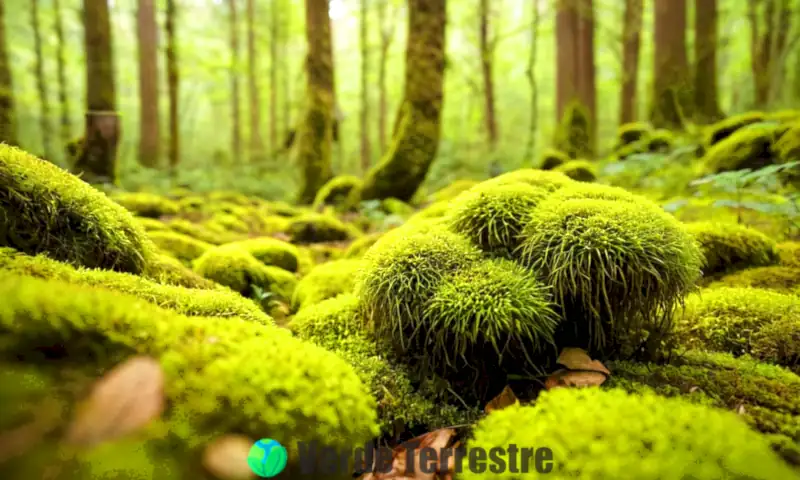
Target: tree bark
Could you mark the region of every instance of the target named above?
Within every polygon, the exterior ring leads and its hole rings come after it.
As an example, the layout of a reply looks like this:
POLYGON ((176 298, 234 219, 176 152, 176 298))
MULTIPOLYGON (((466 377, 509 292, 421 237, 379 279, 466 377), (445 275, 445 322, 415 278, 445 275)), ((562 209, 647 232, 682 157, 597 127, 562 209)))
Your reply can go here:
POLYGON ((695 109, 696 119, 702 123, 710 123, 718 120, 723 117, 718 101, 717 74, 717 59, 718 31, 717 25, 718 19, 717 0, 695 0, 695 39, 694 43, 695 53, 694 89, 695 109))
POLYGON ((362 199, 381 199, 392 197, 405 201, 409 201, 423 181, 437 153, 441 129, 440 118, 443 99, 443 87, 445 71, 445 60, 446 0, 409 0, 408 40, 406 52, 405 85, 404 98, 392 143, 380 164, 373 168, 367 176, 362 193, 362 199))
POLYGON ((577 78, 579 71, 577 49, 578 27, 578 11, 573 7, 572 0, 558 0, 555 19, 556 43, 556 121, 560 122, 566 112, 567 105, 578 99, 578 85, 577 78))
POLYGON ((47 85, 45 81, 44 64, 44 57, 42 47, 42 40, 39 17, 39 0, 31 0, 31 16, 32 28, 34 36, 35 66, 35 73, 40 105, 40 112, 39 123, 43 149, 42 153, 45 159, 51 161, 55 160, 53 156, 51 140, 50 117, 50 109, 47 85))
POLYGON ((271 2, 270 17, 270 68, 269 72, 270 80, 270 89, 269 132, 270 152, 277 152, 279 148, 278 139, 277 119, 278 103, 278 72, 281 61, 278 47, 280 39, 279 23, 279 9, 282 2, 275 1, 271 2))
POLYGON ((62 14, 60 0, 54 0, 55 30, 57 41, 57 64, 58 94, 60 109, 60 135, 63 151, 68 143, 73 140, 72 135, 72 129, 70 113, 70 104, 68 90, 69 90, 66 72, 66 43, 62 21, 62 14))
POLYGON ((248 80, 250 111, 250 161, 255 163, 263 160, 264 152, 264 148, 261 133, 261 111, 260 94, 257 81, 258 77, 257 60, 257 55, 255 41, 255 20, 256 14, 255 9, 254 0, 247 0, 247 30, 248 52, 248 80))
POLYGON ((176 174, 180 159, 180 142, 179 119, 179 82, 178 59, 176 32, 175 26, 177 13, 176 0, 167 0, 165 28, 166 32, 166 67, 167 71, 169 135, 168 152, 170 171, 172 175, 176 174))
POLYGON ((589 127, 589 153, 593 154, 596 149, 597 126, 596 89, 596 73, 594 31, 594 10, 593 0, 579 0, 578 7, 578 59, 579 98, 588 115, 589 127))
POLYGON ((140 111, 138 160, 141 165, 151 168, 157 167, 159 163, 160 145, 159 98, 158 85, 158 30, 154 0, 139 0, 138 4, 137 19, 139 74, 139 89, 140 111))
POLYGON ((10 68, 5 27, 5 17, 4 2, 0 0, 0 143, 5 143, 11 145, 17 145, 16 117, 15 112, 15 105, 13 93, 13 82, 10 68))
POLYGON ((481 68, 483 81, 484 103, 484 121, 489 149, 492 153, 496 150, 498 135, 495 105, 495 100, 493 76, 493 67, 494 45, 490 38, 489 27, 490 29, 490 17, 489 0, 480 0, 479 9, 479 28, 480 48, 481 68))
POLYGON ((751 28, 751 65, 754 83, 756 107, 760 108, 767 107, 776 94, 775 81, 780 75, 783 53, 787 45, 788 35, 791 25, 792 12, 790 2, 786 0, 751 0, 748 5, 748 16, 751 28), (758 10, 763 6, 763 16, 758 10))
POLYGON ((653 102, 651 109, 651 121, 656 127, 679 129, 684 127, 684 117, 691 116, 691 105, 693 97, 690 91, 689 71, 686 50, 686 0, 654 0, 655 15, 654 38, 654 65, 653 102))
POLYGON ((620 124, 630 123, 636 120, 638 77, 641 33, 643 21, 643 0, 626 0, 623 23, 623 60, 622 83, 620 102, 620 124))
POLYGON ((538 88, 536 78, 536 68, 538 50, 539 28, 541 21, 541 17, 539 0, 532 0, 531 44, 527 68, 526 73, 528 80, 531 95, 529 111, 529 125, 527 145, 526 146, 524 160, 528 165, 532 165, 536 144, 536 138, 538 131, 538 88))
POLYGON ((89 183, 116 183, 117 150, 121 131, 119 117, 115 111, 116 106, 111 25, 107 0, 84 0, 83 6, 85 38, 86 66, 87 109, 83 144, 75 163, 74 169, 76 173, 82 174, 83 179, 89 183))
POLYGON ((379 91, 378 120, 379 130, 378 134, 380 151, 381 155, 385 154, 387 139, 388 103, 388 94, 386 82, 386 75, 388 60, 388 53, 394 34, 394 22, 387 21, 387 8, 390 0, 380 0, 378 7, 378 23, 381 30, 381 37, 379 53, 378 85, 379 91))
POLYGON ((232 157, 234 164, 240 163, 241 157, 241 137, 240 114, 239 69, 238 13, 236 4, 237 0, 228 0, 229 10, 229 37, 231 53, 230 83, 231 87, 231 108, 232 122, 231 141, 232 157))
POLYGON ((369 130, 369 91, 368 87, 369 59, 368 30, 368 7, 367 0, 360 0, 360 39, 361 61, 361 87, 360 131, 360 143, 361 169, 363 173, 367 172, 371 164, 371 148, 369 130))
POLYGON ((328 0, 306 0, 306 35, 308 44, 307 67, 307 91, 306 110, 304 120, 298 131, 297 152, 298 162, 303 172, 303 183, 297 200, 302 204, 311 204, 316 193, 332 176, 332 150, 334 114, 334 75, 332 57, 332 37, 330 25, 328 0))
POLYGON ((280 45, 281 47, 279 56, 283 61, 282 65, 283 97, 282 101, 283 119, 282 138, 288 137, 293 130, 292 109, 292 98, 294 93, 292 89, 293 83, 290 66, 291 64, 288 50, 290 35, 290 31, 289 27, 292 23, 292 12, 291 8, 293 3, 287 1, 282 12, 285 16, 281 24, 280 35, 281 41, 280 45))

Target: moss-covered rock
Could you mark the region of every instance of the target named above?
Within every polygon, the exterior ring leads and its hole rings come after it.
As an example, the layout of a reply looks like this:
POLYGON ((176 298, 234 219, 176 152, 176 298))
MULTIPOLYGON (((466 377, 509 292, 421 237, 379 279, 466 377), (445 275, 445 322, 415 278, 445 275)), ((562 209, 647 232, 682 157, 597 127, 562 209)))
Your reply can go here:
POLYGON ((561 151, 551 148, 543 151, 539 162, 539 169, 544 170, 552 170, 570 161, 570 156, 561 151))
POLYGON ((519 253, 521 261, 538 273, 553 287, 556 301, 560 306, 565 320, 564 336, 559 345, 604 348, 614 351, 623 347, 636 348, 647 339, 648 353, 652 354, 668 323, 671 309, 691 290, 700 274, 701 254, 694 240, 676 219, 657 207, 648 208, 646 200, 638 203, 591 199, 562 200, 550 197, 538 206, 522 234, 523 240, 519 253))
POLYGON ((332 206, 340 210, 351 210, 357 207, 360 200, 360 193, 363 183, 360 178, 350 175, 341 175, 333 178, 323 185, 317 193, 312 204, 312 208, 318 210, 326 206, 332 206))
POLYGON ((740 129, 749 125, 765 121, 765 115, 761 112, 748 112, 731 116, 709 126, 704 143, 708 148, 727 138, 740 129))
POLYGON ((718 173, 749 168, 756 169, 775 163, 776 159, 772 146, 777 137, 779 126, 771 124, 754 124, 738 130, 726 138, 715 143, 706 152, 702 159, 707 173, 718 173))
POLYGON ((778 253, 780 265, 791 267, 800 268, 800 242, 793 242, 789 241, 777 244, 776 248, 778 253))
POLYGON ((457 180, 435 192, 427 197, 426 203, 433 204, 431 203, 446 201, 453 199, 463 192, 478 184, 478 181, 469 179, 460 179, 462 180, 457 180))
POLYGON ((304 243, 333 242, 351 240, 355 239, 363 235, 358 229, 341 221, 332 215, 314 214, 306 214, 295 218, 291 222, 288 228, 288 232, 291 238, 292 243, 304 243))
POLYGON ((168 231, 169 227, 166 223, 152 218, 140 217, 135 217, 135 221, 147 232, 156 231, 168 231))
POLYGON ((728 272, 747 267, 764 266, 777 263, 778 259, 775 242, 757 230, 740 225, 729 223, 699 222, 686 223, 687 230, 699 243, 704 257, 703 272, 706 277, 716 273, 728 272))
POLYGON ((298 283, 292 298, 292 308, 298 310, 344 293, 351 293, 355 290, 356 279, 364 264, 363 260, 349 259, 347 260, 336 260, 320 264, 311 269, 298 283))
POLYGON ((769 266, 767 267, 758 267, 746 269, 723 276, 707 287, 712 288, 723 286, 732 287, 752 287, 778 291, 784 293, 795 293, 800 294, 800 268, 796 267, 776 266, 769 266))
POLYGON ((648 137, 653 130, 652 126, 648 123, 642 122, 632 122, 621 125, 618 127, 616 149, 638 142, 648 137))
POLYGON ((218 229, 208 228, 201 224, 194 223, 184 219, 174 219, 167 224, 170 229, 174 231, 194 238, 201 241, 215 245, 219 245, 243 239, 242 234, 237 234, 218 229))
POLYGON ((349 259, 360 258, 382 237, 384 232, 372 232, 374 233, 367 234, 353 241, 344 252, 343 257, 349 259))
POLYGON ((182 287, 202 289, 214 289, 219 287, 219 285, 199 275, 185 265, 179 260, 167 254, 157 254, 151 258, 143 276, 160 284, 182 286, 182 287))
POLYGON ((767 121, 773 121, 785 123, 791 123, 800 120, 800 110, 785 109, 772 112, 766 113, 764 119, 767 121))
POLYGON ((449 212, 452 204, 452 200, 446 201, 439 201, 431 204, 420 210, 409 218, 406 223, 416 222, 431 219, 441 219, 449 212))
POLYGON ((800 161, 800 120, 799 120, 792 124, 779 136, 774 145, 773 149, 780 162, 793 162, 800 161))
POLYGON ((592 129, 590 113, 586 106, 577 101, 572 101, 565 109, 557 130, 555 140, 555 145, 557 149, 565 153, 572 159, 589 157, 593 157, 593 148, 592 129))
POLYGON ((250 232, 250 227, 245 221, 233 214, 227 213, 219 213, 214 215, 209 219, 203 223, 205 227, 217 233, 221 234, 230 233, 246 234, 250 232))
POLYGON ((595 164, 587 160, 572 160, 565 163, 554 170, 564 174, 568 177, 579 182, 594 182, 597 177, 595 164))
POLYGON ((81 180, 56 166, 13 147, 0 144, 0 246, 7 246, 32 255, 45 253, 52 258, 80 265, 141 274, 155 249, 130 213, 81 180))
MULTIPOLYGON (((491 413, 476 426, 474 437, 467 448, 479 448, 486 452, 499 448, 505 450, 511 445, 549 448, 552 453, 548 477, 561 479, 574 478, 692 478, 698 480, 714 480, 722 478, 774 479, 797 477, 796 473, 771 449, 768 440, 752 430, 734 414, 676 399, 665 398, 649 393, 634 395, 615 389, 558 389, 542 394, 533 406, 514 406, 491 413)), ((527 474, 514 473, 508 469, 479 473, 468 467, 467 458, 463 460, 461 479, 469 480, 539 478, 531 454, 525 462, 529 465, 527 474)))
POLYGON ((410 205, 398 199, 390 197, 382 200, 381 205, 382 210, 388 214, 403 217, 409 216, 415 212, 414 208, 410 205))
POLYGON ((575 182, 562 173, 557 172, 533 169, 519 169, 509 172, 480 183, 484 185, 490 184, 501 185, 515 183, 525 183, 535 187, 539 187, 552 192, 575 182))
POLYGON ((576 182, 551 194, 548 198, 551 203, 562 202, 569 200, 578 200, 582 199, 599 200, 630 203, 636 203, 647 209, 660 209, 656 204, 641 196, 619 187, 590 183, 576 182))
POLYGON ((232 248, 239 248, 246 251, 258 260, 265 265, 278 267, 290 272, 297 272, 299 267, 299 249, 290 243, 275 238, 267 237, 258 237, 227 244, 232 248))
POLYGON ((111 195, 112 200, 121 205, 135 215, 140 217, 153 218, 158 218, 164 216, 176 215, 180 209, 179 205, 171 199, 157 194, 145 192, 121 192, 111 195))
POLYGON ((154 231, 148 233, 148 236, 159 249, 188 265, 194 260, 211 248, 213 248, 213 245, 180 233, 165 231, 154 231))

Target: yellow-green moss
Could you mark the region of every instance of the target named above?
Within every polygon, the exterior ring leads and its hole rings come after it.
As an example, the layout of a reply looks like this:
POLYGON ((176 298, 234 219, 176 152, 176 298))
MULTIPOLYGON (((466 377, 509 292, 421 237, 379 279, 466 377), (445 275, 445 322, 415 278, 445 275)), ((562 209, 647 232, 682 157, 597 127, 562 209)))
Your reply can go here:
POLYGON ((292 243, 303 243, 332 242, 350 240, 360 237, 362 233, 354 227, 341 221, 332 215, 314 214, 304 214, 291 220, 288 230, 292 243))
POLYGON ((409 216, 415 212, 414 208, 405 202, 395 198, 390 197, 382 200, 381 203, 381 208, 387 213, 391 215, 395 215, 403 217, 409 216))
POLYGON ((219 245, 243 239, 243 235, 228 232, 218 229, 210 229, 200 224, 198 224, 182 219, 176 219, 168 222, 168 227, 173 231, 187 235, 201 241, 215 245, 219 245))
POLYGON ((636 203, 646 208, 653 209, 653 208, 661 210, 658 206, 641 196, 619 187, 590 183, 576 182, 551 194, 548 198, 552 203, 583 199, 612 201, 617 202, 636 203))
POLYGON ((40 255, 34 257, 26 255, 8 248, 0 248, 0 271, 8 275, 22 275, 49 280, 56 280, 128 294, 164 308, 189 316, 236 317, 269 325, 273 321, 254 303, 229 290, 220 288, 210 289, 192 289, 179 286, 163 285, 135 275, 95 269, 76 268, 40 255))
POLYGON ((543 188, 549 191, 555 191, 563 187, 574 183, 574 181, 562 173, 558 172, 548 171, 533 169, 519 169, 498 176, 486 181, 481 184, 494 184, 498 185, 514 183, 526 183, 532 186, 543 188))
POLYGON ((471 188, 479 182, 471 179, 461 179, 453 182, 428 196, 426 203, 434 203, 453 199, 461 193, 471 188))
POLYGON ((773 121, 789 123, 795 121, 800 120, 800 110, 794 110, 789 109, 785 110, 781 110, 765 114, 765 121, 773 121))
POLYGON ((538 168, 542 170, 553 170, 570 161, 570 157, 565 153, 555 149, 549 148, 545 150, 541 155, 538 168))
POLYGON ((158 218, 164 216, 169 216, 177 214, 180 209, 179 205, 171 199, 157 194, 145 192, 121 192, 111 195, 111 199, 125 208, 136 216, 150 218, 158 218))
POLYGON ((135 217, 135 221, 147 232, 156 231, 164 231, 169 230, 169 226, 165 223, 159 220, 143 217, 135 217))
POLYGON ((307 212, 305 208, 293 205, 288 203, 279 201, 269 202, 266 205, 266 210, 270 213, 278 216, 285 217, 295 217, 307 212))
MULTIPOLYGON (((616 389, 570 389, 562 388, 543 393, 532 407, 516 405, 492 413, 476 425, 473 439, 468 442, 467 448, 479 448, 485 452, 498 448, 505 450, 509 445, 526 446, 532 449, 547 447, 552 453, 552 470, 543 477, 560 479, 665 478, 691 478, 697 480, 715 480, 723 478, 741 478, 768 480, 797 477, 796 473, 771 449, 768 440, 752 430, 735 414, 677 399, 664 398, 648 392, 635 395, 616 389)), ((533 457, 527 457, 529 474, 514 473, 508 469, 492 472, 479 473, 469 468, 468 459, 463 459, 461 479, 472 480, 538 478, 533 457)))
POLYGON ((800 161, 800 119, 787 128, 778 138, 773 148, 778 158, 781 162, 793 162, 800 161))
POLYGON ((299 253, 298 248, 290 243, 275 238, 267 237, 258 237, 231 243, 229 246, 235 248, 241 248, 249 253, 258 260, 265 265, 279 267, 290 272, 297 272, 299 264, 299 253))
POLYGON ((780 264, 790 267, 800 268, 800 242, 793 242, 783 242, 776 245, 780 264))
POLYGON ((699 243, 704 257, 703 272, 706 276, 748 267, 771 265, 777 263, 778 259, 775 242, 757 230, 732 223, 694 222, 686 224, 687 229, 699 243))
POLYGON ((360 178, 350 175, 340 175, 331 179, 320 188, 317 192, 312 204, 312 208, 319 209, 327 205, 336 207, 337 209, 348 210, 356 208, 360 199, 360 191, 363 183, 360 178))
POLYGON ((148 236, 159 249, 186 264, 190 265, 192 261, 214 246, 210 244, 180 233, 172 232, 154 231, 148 233, 148 236))
POLYGON ((153 256, 148 263, 146 270, 142 275, 146 278, 150 279, 160 284, 182 286, 182 287, 204 289, 214 289, 219 287, 219 285, 202 277, 185 265, 179 260, 169 255, 160 253, 153 256))
POLYGON ((663 152, 669 150, 673 145, 675 138, 674 134, 671 131, 663 129, 658 129, 650 134, 647 138, 646 143, 648 153, 649 152, 663 152))
POLYGON ((723 140, 718 141, 706 151, 702 159, 707 173, 717 173, 748 168, 757 169, 775 162, 775 157, 772 148, 779 127, 775 125, 759 125, 755 124, 740 129, 723 140))
POLYGON ((649 123, 641 122, 631 122, 619 126, 617 132, 617 141, 616 148, 618 148, 629 145, 647 138, 653 130, 651 125, 649 123))
POLYGON ((709 126, 706 134, 705 145, 709 147, 725 139, 741 128, 751 124, 763 122, 766 116, 761 112, 748 112, 742 114, 731 116, 709 126))
POLYGON ((52 258, 84 266, 136 273, 142 272, 155 249, 130 213, 81 180, 56 166, 13 147, 0 144, 0 246, 8 246, 29 254, 47 253, 52 258))
POLYGON ((353 241, 344 252, 343 257, 348 259, 359 258, 363 256, 382 236, 384 232, 372 232, 374 233, 367 234, 353 241))
POLYGON ((208 220, 204 222, 204 226, 218 233, 225 233, 230 232, 242 234, 246 234, 251 230, 247 223, 235 215, 227 213, 219 213, 214 215, 208 220))
POLYGON ((351 293, 355 290, 356 279, 364 264, 363 260, 351 259, 326 262, 316 266, 305 276, 299 281, 292 297, 292 307, 297 310, 315 304, 343 293, 351 293))
POLYGON ((555 141, 556 148, 566 153, 569 157, 573 159, 593 156, 594 142, 592 136, 593 128, 591 124, 590 112, 587 107, 578 101, 572 101, 566 108, 560 121, 557 129, 555 141))
POLYGON ((413 222, 435 218, 442 218, 448 213, 452 205, 451 200, 444 200, 432 203, 410 217, 406 222, 413 222))
POLYGON ((778 291, 784 293, 795 293, 800 294, 800 268, 796 267, 788 267, 780 266, 756 267, 743 270, 725 275, 709 285, 708 288, 713 288, 722 286, 733 287, 748 287, 761 288, 778 291))
POLYGON ((594 182, 597 177, 595 164, 587 160, 572 160, 559 166, 555 171, 565 174, 567 177, 580 182, 594 182))

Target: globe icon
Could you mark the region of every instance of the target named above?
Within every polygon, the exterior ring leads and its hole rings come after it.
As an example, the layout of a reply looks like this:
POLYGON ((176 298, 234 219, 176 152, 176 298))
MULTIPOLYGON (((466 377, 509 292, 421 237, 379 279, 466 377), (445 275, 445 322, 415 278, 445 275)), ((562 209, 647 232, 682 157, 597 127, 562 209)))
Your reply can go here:
POLYGON ((285 469, 288 457, 286 449, 277 441, 270 439, 260 439, 250 449, 247 460, 250 467, 253 472, 260 477, 265 478, 270 478, 276 476, 285 469))

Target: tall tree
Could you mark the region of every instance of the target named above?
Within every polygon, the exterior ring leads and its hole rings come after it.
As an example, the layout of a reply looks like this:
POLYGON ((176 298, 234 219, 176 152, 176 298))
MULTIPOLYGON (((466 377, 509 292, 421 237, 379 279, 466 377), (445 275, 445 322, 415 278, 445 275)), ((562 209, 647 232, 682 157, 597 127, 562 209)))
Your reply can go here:
POLYGON ((378 24, 380 28, 380 41, 378 73, 378 87, 379 91, 378 110, 378 134, 380 153, 383 154, 386 149, 387 133, 388 111, 388 94, 386 82, 386 76, 388 60, 388 54, 394 35, 395 22, 387 18, 388 7, 391 0, 379 0, 378 7, 378 24))
POLYGON ((585 107, 589 123, 589 154, 594 152, 597 133, 596 80, 595 48, 594 5, 593 0, 577 0, 578 24, 577 54, 579 58, 578 63, 578 78, 579 84, 578 91, 579 99, 585 107))
POLYGON ((250 160, 253 162, 263 159, 264 151, 263 141, 261 135, 261 110, 260 93, 258 83, 258 77, 255 23, 256 14, 254 0, 247 0, 247 31, 248 53, 248 81, 249 99, 250 107, 249 111, 250 115, 250 160))
POLYGON ((784 61, 787 50, 789 33, 791 29, 792 7, 789 0, 751 0, 748 4, 748 16, 751 28, 751 66, 755 89, 755 101, 758 108, 766 107, 773 101, 779 90, 778 86, 783 76, 784 61))
POLYGON ((39 12, 40 0, 32 0, 31 5, 31 16, 32 28, 34 36, 35 64, 35 73, 40 105, 40 112, 39 123, 44 157, 49 160, 53 161, 51 142, 50 113, 47 84, 45 80, 44 65, 44 56, 42 44, 42 38, 40 26, 39 12))
POLYGON ((692 114, 691 107, 693 100, 690 90, 690 76, 686 51, 686 0, 654 0, 655 23, 654 28, 654 76, 651 112, 651 121, 656 127, 683 128, 683 118, 692 114))
POLYGON ((108 2, 104 0, 83 0, 84 47, 86 54, 86 93, 87 107, 83 143, 73 168, 78 173, 82 173, 84 180, 90 183, 116 183, 117 153, 121 127, 116 108, 116 92, 115 87, 111 25, 108 2))
POLYGON ((57 42, 57 50, 56 54, 57 64, 58 94, 60 109, 60 139, 64 148, 72 139, 72 130, 70 110, 69 89, 66 72, 66 43, 62 19, 61 0, 53 0, 54 13, 55 19, 55 30, 57 42))
POLYGON ((282 60, 279 56, 280 26, 280 10, 282 2, 274 1, 270 3, 270 26, 269 30, 270 36, 270 68, 269 72, 270 82, 269 137, 270 147, 270 151, 274 152, 278 151, 278 130, 277 126, 278 110, 278 73, 282 60))
POLYGON ((360 0, 360 39, 361 61, 361 83, 360 100, 361 104, 360 113, 360 145, 361 167, 362 172, 367 172, 371 163, 371 150, 369 130, 369 91, 368 87, 369 59, 368 28, 368 4, 367 0, 360 0))
POLYGON ((694 81, 694 92, 695 115, 700 122, 714 122, 723 116, 718 103, 717 73, 718 21, 717 0, 695 0, 695 38, 694 42, 695 58, 694 81))
POLYGON ((623 22, 623 53, 622 86, 620 92, 620 124, 632 122, 636 120, 637 95, 641 32, 643 23, 644 0, 625 0, 625 6, 623 22))
POLYGON ((177 41, 176 34, 177 0, 167 0, 165 25, 166 37, 166 62, 169 112, 168 116, 169 128, 168 154, 170 171, 175 176, 180 159, 179 100, 179 80, 177 41))
POLYGON ((5 143, 11 145, 17 145, 17 137, 15 111, 15 104, 13 94, 13 84, 9 60, 5 27, 5 11, 4 2, 0 0, 0 143, 5 143))
POLYGON ((308 44, 307 67, 307 96, 305 118, 298 130, 299 139, 296 146, 298 162, 303 172, 303 183, 298 199, 299 203, 307 204, 312 202, 316 193, 332 176, 332 150, 334 115, 334 77, 332 53, 332 38, 330 24, 328 0, 306 0, 306 35, 308 44))
POLYGON ((494 152, 496 148, 498 137, 495 103, 495 96, 493 74, 494 43, 490 37, 490 20, 491 12, 489 6, 489 0, 479 0, 479 44, 481 69, 483 82, 484 104, 484 121, 488 144, 490 152, 494 152))
POLYGON ((445 60, 446 0, 409 0, 409 16, 407 41, 404 95, 391 145, 380 164, 373 168, 367 176, 362 193, 362 199, 379 199, 394 197, 404 201, 409 201, 425 178, 438 150, 441 126, 440 118, 443 101, 443 89, 445 70, 445 60))
POLYGON ((137 23, 139 74, 139 91, 140 111, 138 160, 141 165, 152 168, 158 166, 160 150, 160 135, 158 77, 158 30, 154 0, 138 0, 137 23))
POLYGON ((240 114, 239 70, 239 52, 237 0, 228 0, 229 12, 229 37, 231 53, 231 62, 230 73, 232 121, 231 141, 232 155, 234 163, 239 164, 241 157, 241 137, 240 114))
POLYGON ((531 96, 529 110, 529 125, 528 138, 525 151, 524 162, 531 162, 534 154, 536 142, 536 137, 538 133, 538 87, 536 77, 536 71, 535 67, 537 62, 539 38, 539 29, 541 21, 540 0, 532 0, 531 4, 532 10, 531 22, 530 27, 531 43, 526 73, 528 80, 531 96))

